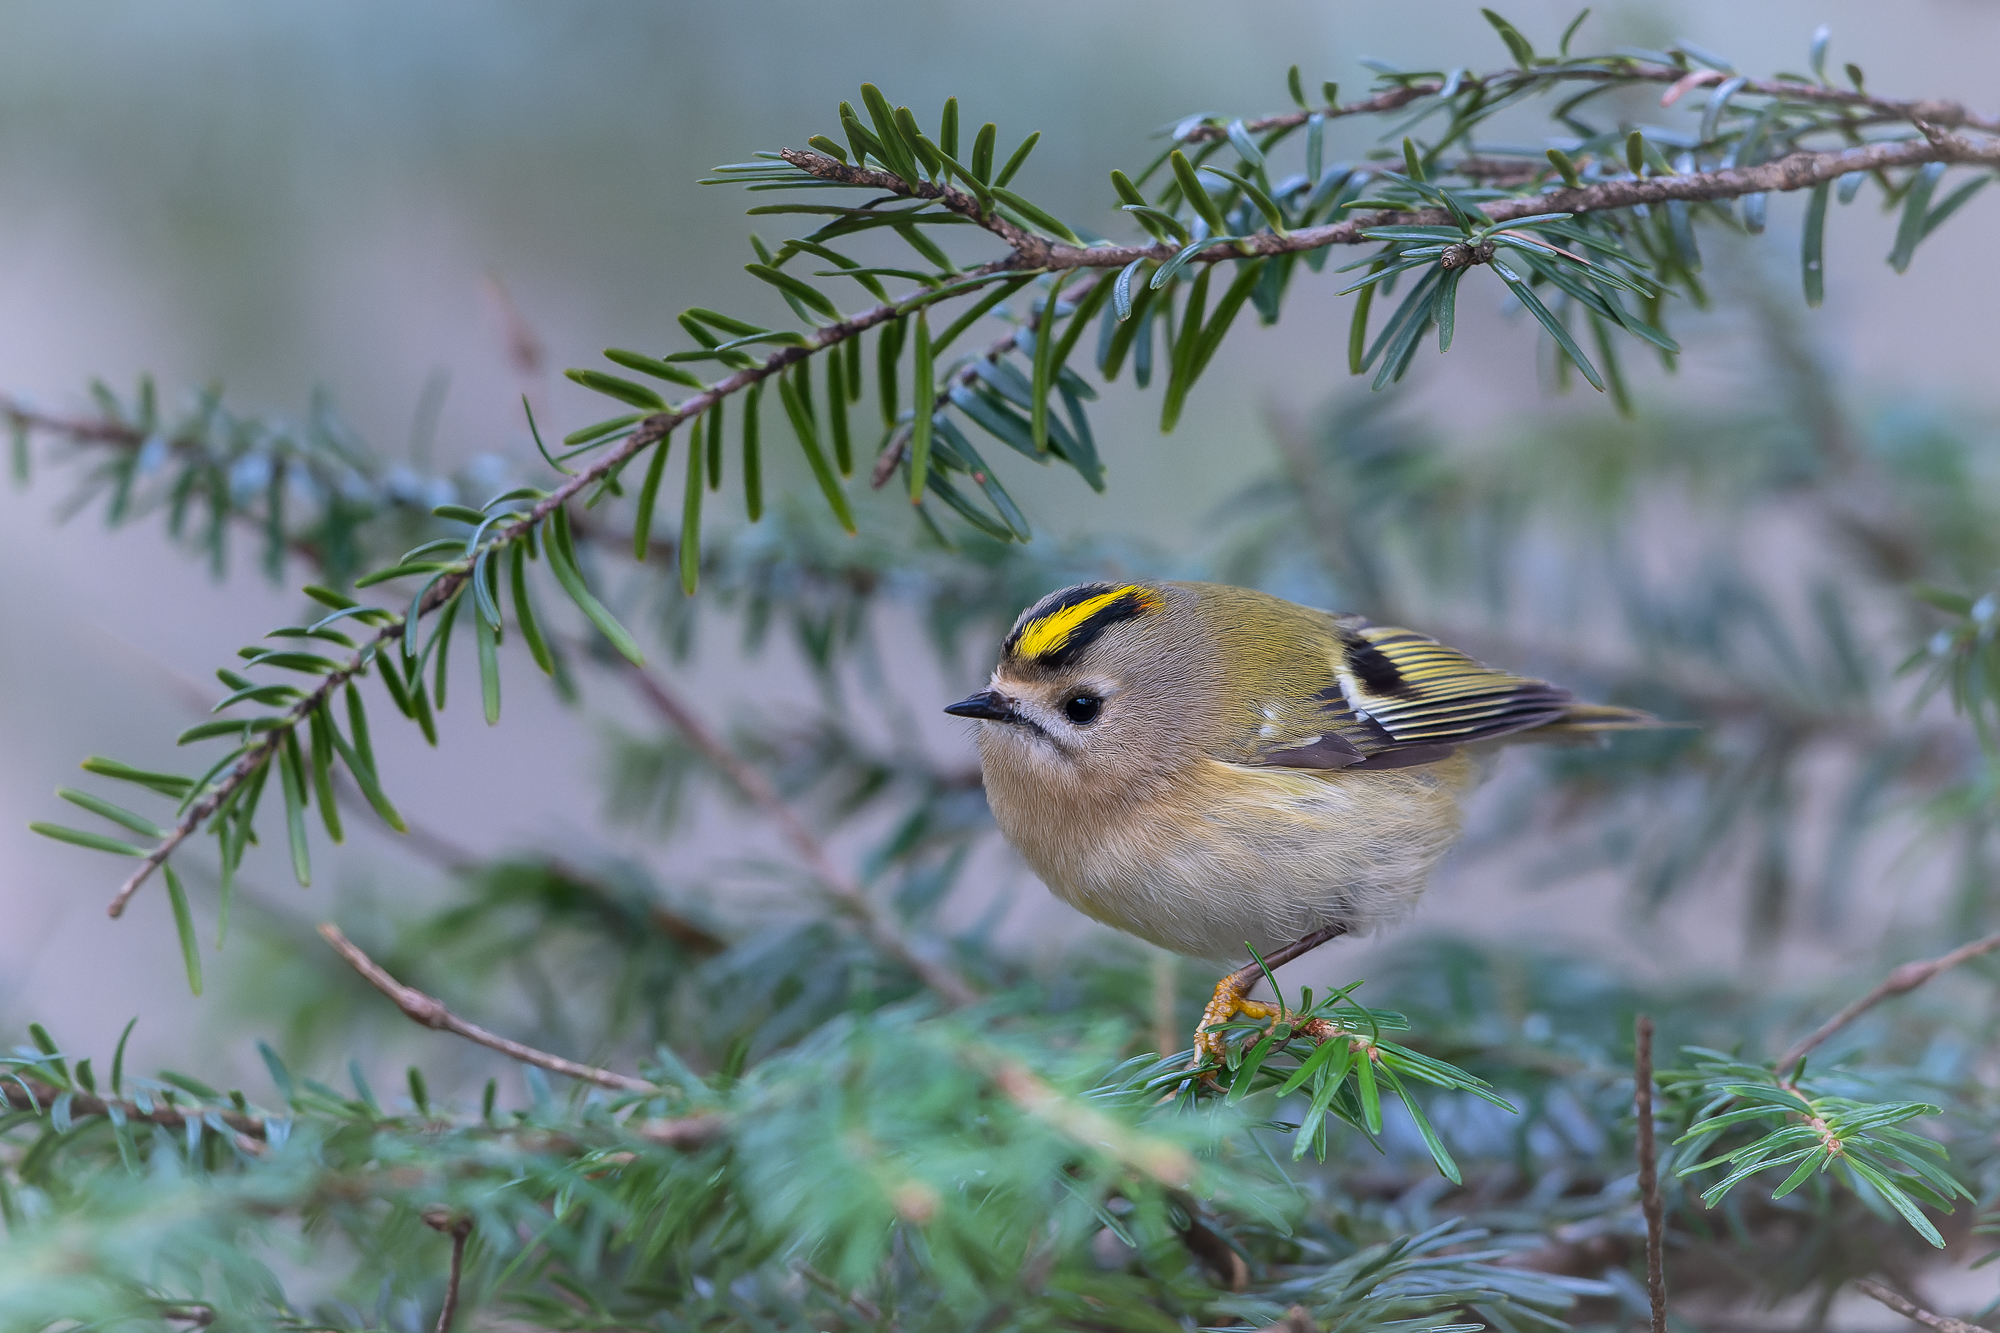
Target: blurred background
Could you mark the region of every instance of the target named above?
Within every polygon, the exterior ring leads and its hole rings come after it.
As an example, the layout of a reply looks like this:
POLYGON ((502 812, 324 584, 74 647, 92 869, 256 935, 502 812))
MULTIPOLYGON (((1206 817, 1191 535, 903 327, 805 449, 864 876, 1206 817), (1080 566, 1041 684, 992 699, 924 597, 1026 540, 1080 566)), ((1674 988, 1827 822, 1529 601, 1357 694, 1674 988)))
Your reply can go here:
MULTIPOLYGON (((1085 126, 1045 138, 1019 186, 1062 217, 1118 235, 1105 168, 1149 161, 1158 128, 1196 110, 1252 115, 1284 109, 1286 65, 1361 94, 1366 56, 1411 66, 1501 64, 1505 53, 1471 2, 964 4, 446 0, 422 6, 3 2, 0 47, 0 389, 51 411, 86 409, 92 376, 123 391, 150 371, 168 398, 219 381, 237 411, 300 415, 322 389, 372 448, 426 473, 459 470, 490 454, 534 474, 518 402, 528 392, 563 432, 603 414, 587 395, 547 371, 524 375, 509 343, 531 334, 551 368, 592 364, 607 345, 659 352, 682 344, 672 315, 686 305, 755 309, 739 191, 693 184, 708 167, 834 129, 833 107, 868 79, 929 116, 948 94, 1011 141, 1037 127, 1085 126)), ((106 1050, 135 1013, 146 1061, 248 1071, 272 971, 301 964, 268 942, 346 902, 439 903, 449 894, 438 868, 365 829, 319 861, 319 883, 302 896, 267 847, 244 872, 251 937, 210 962, 208 998, 187 995, 162 894, 148 891, 120 923, 103 915, 119 866, 25 831, 65 811, 50 793, 87 753, 176 768, 172 739, 235 647, 298 615, 302 567, 274 587, 245 555, 223 583, 149 522, 107 533, 98 506, 65 523, 63 499, 80 472, 42 464, 32 484, 0 495, 0 1021, 61 1016, 66 1043, 106 1050)), ((1678 319, 1689 353, 1675 378, 1629 351, 1643 412, 1632 428, 1589 390, 1556 396, 1545 348, 1501 316, 1498 283, 1468 310, 1448 361, 1427 354, 1391 397, 1395 421, 1475 457, 1547 438, 1695 442, 1688 424, 1738 413, 1785 419, 1804 373, 1858 421, 1912 411, 1983 433, 2000 403, 1989 326, 2000 292, 1979 200, 1899 277, 1884 265, 1895 222, 1864 203, 1830 224, 1827 304, 1808 313, 1797 296, 1797 199, 1775 199, 1766 237, 1706 244, 1714 280, 1769 294, 1678 319)), ((1115 385, 1095 418, 1112 485, 1096 497, 1067 475, 1008 472, 1053 566, 1070 538, 1128 539, 1156 569, 1213 568, 1216 500, 1279 470, 1283 438, 1315 439, 1331 403, 1362 393, 1344 374, 1346 299, 1330 274, 1302 277, 1282 325, 1230 338, 1172 437, 1157 431, 1157 396, 1115 385)), ((459 845, 493 852, 530 844, 636 859, 670 882, 705 882, 746 853, 731 811, 699 804, 673 839, 610 813, 605 780, 621 729, 652 724, 615 685, 587 690, 587 728, 514 662, 506 719, 489 731, 466 705, 447 713, 440 751, 384 726, 385 767, 404 812, 459 845)), ((1854 874, 1838 909, 1766 949, 1750 948, 1752 874, 1717 874, 1653 916, 1638 913, 1620 875, 1551 867, 1519 848, 1455 859, 1417 924, 1594 948, 1681 975, 1731 976, 1865 955, 1904 916, 1928 914, 1952 877, 1893 838, 1824 853, 1854 874)), ((2000 9, 1985 0, 1776 0, 1755 6, 1690 1, 1599 6, 1577 39, 1581 50, 1692 39, 1755 73, 1800 67, 1814 26, 1832 24, 1834 61, 1859 60, 1875 92, 1991 103, 2000 9)), ((882 642, 898 697, 940 768, 974 764, 968 735, 935 711, 984 678, 989 644, 940 662, 912 617, 888 615, 882 642)), ((711 719, 771 718, 801 698, 809 674, 783 642, 743 669, 726 634, 666 668, 711 719)), ((1001 851, 981 852, 961 920, 1000 901, 1009 938, 1025 949, 1075 937, 1078 922, 1001 851)), ((1784 568, 1802 549, 1780 506, 1730 518, 1759 568, 1784 568)), ((1494 838, 1537 818, 1503 787, 1487 790, 1473 826, 1494 838)), ((1519 0, 1507 15, 1546 45, 1574 15, 1565 4, 1519 0)), ((1699 562, 1670 508, 1650 513, 1655 560, 1699 562)), ((1849 816, 1832 796, 1796 810, 1803 827, 1829 835, 1849 816)), ((1311 593, 1328 587, 1265 560, 1263 582, 1311 593)), ((1316 968, 1362 976, 1372 943, 1316 968)))

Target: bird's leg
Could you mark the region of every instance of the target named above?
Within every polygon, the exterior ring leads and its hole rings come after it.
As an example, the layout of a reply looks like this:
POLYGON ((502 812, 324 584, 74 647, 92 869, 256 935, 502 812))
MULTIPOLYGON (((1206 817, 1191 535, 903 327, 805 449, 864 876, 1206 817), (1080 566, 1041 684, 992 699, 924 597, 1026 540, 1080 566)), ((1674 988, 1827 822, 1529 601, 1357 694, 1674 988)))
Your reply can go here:
POLYGON ((1284 1013, 1281 996, 1275 1005, 1248 1000, 1248 994, 1267 968, 1274 969, 1298 958, 1344 933, 1344 925, 1317 929, 1265 957, 1261 966, 1255 961, 1225 976, 1219 981, 1196 1029, 1192 1070, 1210 1061, 1220 1065, 1225 1057, 1225 1034, 1219 1030, 1221 1025, 1240 1015, 1256 1019, 1280 1019, 1284 1013))

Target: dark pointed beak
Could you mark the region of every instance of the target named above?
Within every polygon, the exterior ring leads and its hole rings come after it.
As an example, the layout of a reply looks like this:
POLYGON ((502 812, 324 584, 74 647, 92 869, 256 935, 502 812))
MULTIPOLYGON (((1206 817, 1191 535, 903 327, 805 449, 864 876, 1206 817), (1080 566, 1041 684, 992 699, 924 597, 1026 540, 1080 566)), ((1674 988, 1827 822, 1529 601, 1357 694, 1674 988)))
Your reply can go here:
POLYGON ((975 694, 966 699, 948 706, 943 710, 948 714, 961 717, 1010 723, 1019 719, 1007 700, 995 691, 987 690, 975 694))

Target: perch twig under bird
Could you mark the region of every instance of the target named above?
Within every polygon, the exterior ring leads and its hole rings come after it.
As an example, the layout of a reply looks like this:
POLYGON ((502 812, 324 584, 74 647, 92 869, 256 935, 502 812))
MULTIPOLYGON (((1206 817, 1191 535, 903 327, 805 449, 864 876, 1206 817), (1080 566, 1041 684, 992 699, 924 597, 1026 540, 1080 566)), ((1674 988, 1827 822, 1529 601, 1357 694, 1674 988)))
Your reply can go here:
MULTIPOLYGON (((1580 702, 1557 685, 1493 670, 1424 635, 1297 605, 1253 590, 1203 583, 1084 584, 1054 592, 1023 612, 1005 641, 988 688, 944 710, 981 721, 978 738, 988 799, 1000 829, 1054 893, 1094 918, 1184 955, 1225 960, 1248 945, 1273 968, 1341 935, 1361 932, 1405 913, 1460 830, 1460 802, 1478 776, 1478 750, 1495 741, 1559 739, 1662 725, 1639 710, 1580 702)), ((1254 962, 1220 980, 1195 1035, 1196 1062, 1223 1054, 1221 1026, 1237 1016, 1279 1018, 1281 1010, 1246 999, 1261 970, 1254 962)))

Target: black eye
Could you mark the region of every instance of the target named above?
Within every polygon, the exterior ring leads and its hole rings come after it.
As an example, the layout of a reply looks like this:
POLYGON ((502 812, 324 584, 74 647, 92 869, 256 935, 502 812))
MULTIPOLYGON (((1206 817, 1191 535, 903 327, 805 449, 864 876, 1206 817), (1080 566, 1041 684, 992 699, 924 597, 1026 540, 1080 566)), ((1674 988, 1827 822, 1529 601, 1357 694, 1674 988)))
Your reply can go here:
POLYGON ((1069 700, 1064 706, 1064 712, 1072 723, 1080 726, 1090 724, 1098 715, 1103 701, 1099 697, 1088 695, 1079 695, 1069 700))

